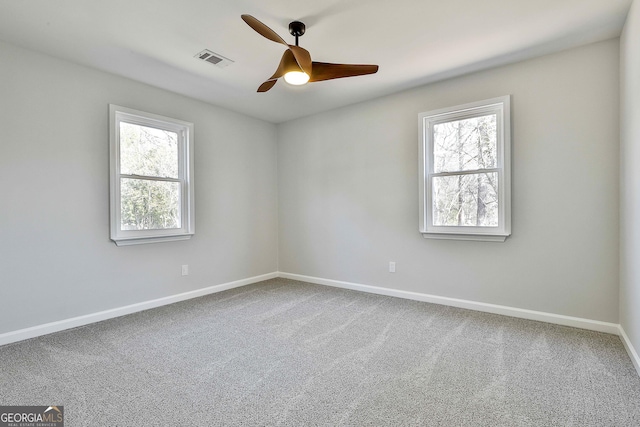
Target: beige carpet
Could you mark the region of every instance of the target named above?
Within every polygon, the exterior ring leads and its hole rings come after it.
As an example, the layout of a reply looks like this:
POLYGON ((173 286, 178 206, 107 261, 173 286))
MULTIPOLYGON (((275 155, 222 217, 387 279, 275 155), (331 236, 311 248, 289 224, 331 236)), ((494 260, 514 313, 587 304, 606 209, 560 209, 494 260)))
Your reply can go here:
POLYGON ((0 347, 0 405, 65 405, 66 426, 398 426, 640 426, 640 379, 616 336, 442 306, 344 290, 281 279, 276 279, 23 342, 0 347))

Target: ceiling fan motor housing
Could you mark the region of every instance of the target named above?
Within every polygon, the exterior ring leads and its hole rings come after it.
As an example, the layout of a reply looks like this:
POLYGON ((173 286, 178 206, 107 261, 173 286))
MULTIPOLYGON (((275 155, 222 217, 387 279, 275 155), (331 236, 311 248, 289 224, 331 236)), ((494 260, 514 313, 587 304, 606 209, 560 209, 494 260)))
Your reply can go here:
POLYGON ((290 34, 296 37, 296 38, 300 36, 304 35, 306 27, 305 24, 299 21, 294 21, 289 24, 289 30, 290 34))

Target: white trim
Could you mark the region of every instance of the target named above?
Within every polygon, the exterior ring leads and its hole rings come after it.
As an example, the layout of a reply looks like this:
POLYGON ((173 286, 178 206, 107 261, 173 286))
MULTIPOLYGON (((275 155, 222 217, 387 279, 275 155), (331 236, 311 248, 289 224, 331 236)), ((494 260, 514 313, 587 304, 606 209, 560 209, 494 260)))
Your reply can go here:
POLYGON ((423 232, 422 234, 424 238, 429 239, 461 240, 472 241, 504 242, 508 236, 500 235, 474 235, 470 234, 446 233, 433 233, 423 232))
POLYGON ((433 239, 464 240, 503 242, 511 235, 511 112, 510 94, 482 101, 420 113, 418 117, 419 137, 419 229, 425 238, 433 239), (437 177, 476 174, 483 172, 492 172, 498 174, 498 225, 494 227, 460 226, 445 226, 433 224, 433 204, 432 197, 433 179, 437 177), (476 117, 487 114, 496 114, 497 160, 496 167, 476 170, 459 170, 434 173, 434 147, 433 128, 435 124, 476 117))
POLYGON ((82 326, 142 311, 178 302, 211 294, 279 277, 277 272, 270 273, 230 282, 217 285, 147 301, 116 308, 81 316, 71 318, 14 331, 6 333, 0 334, 0 345, 4 345, 68 329, 82 326))
POLYGON ((149 243, 164 242, 183 240, 188 240, 193 236, 193 232, 192 234, 182 234, 171 236, 150 237, 142 239, 143 238, 126 238, 115 240, 112 239, 117 246, 123 246, 145 244, 149 243))
POLYGON ((640 358, 623 328, 622 325, 619 325, 619 334, 622 342, 639 376, 640 376, 640 358))
POLYGON ((459 299, 360 284, 289 273, 283 272, 274 272, 265 274, 183 293, 76 317, 0 334, 0 346, 110 319, 166 305, 260 282, 278 277, 346 289, 413 300, 426 302, 538 321, 619 335, 624 346, 631 359, 634 366, 640 376, 640 358, 621 325, 606 322, 536 311, 459 299))
POLYGON ((110 239, 120 246, 191 239, 195 232, 194 166, 194 127, 193 123, 116 105, 109 103, 110 203, 110 239), (129 178, 178 183, 180 188, 179 199, 181 224, 180 228, 169 229, 123 230, 121 226, 121 178, 129 178), (178 152, 178 176, 170 178, 121 174, 120 168, 120 123, 126 123, 174 132, 177 136, 178 152))
POLYGON ((407 299, 432 303, 490 313, 573 327, 618 335, 621 327, 617 324, 599 321, 525 309, 466 300, 419 293, 354 283, 281 272, 279 277, 335 287, 407 299))

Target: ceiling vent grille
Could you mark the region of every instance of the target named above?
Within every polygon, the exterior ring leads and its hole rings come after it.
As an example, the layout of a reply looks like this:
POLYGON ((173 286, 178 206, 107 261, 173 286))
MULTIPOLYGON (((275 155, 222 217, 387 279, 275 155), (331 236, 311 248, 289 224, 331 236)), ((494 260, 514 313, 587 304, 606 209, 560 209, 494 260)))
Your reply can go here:
POLYGON ((218 67, 223 68, 235 62, 223 56, 209 50, 205 49, 194 56, 199 59, 210 63, 218 67))

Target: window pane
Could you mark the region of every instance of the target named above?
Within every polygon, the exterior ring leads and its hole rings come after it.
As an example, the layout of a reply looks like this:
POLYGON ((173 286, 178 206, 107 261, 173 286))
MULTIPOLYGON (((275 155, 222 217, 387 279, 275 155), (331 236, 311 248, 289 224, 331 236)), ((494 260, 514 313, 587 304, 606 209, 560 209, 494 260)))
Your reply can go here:
POLYGON ((120 170, 122 174, 178 178, 178 144, 177 134, 173 132, 124 122, 120 122, 120 170))
POLYGON ((174 229, 181 228, 180 207, 180 184, 176 182, 154 181, 138 179, 121 178, 121 230, 130 230, 174 229))
POLYGON ((490 173, 472 174, 437 177, 432 177, 433 193, 433 226, 479 226, 498 227, 498 173, 490 173))
POLYGON ((436 124, 433 128, 434 152, 434 173, 493 168, 497 168, 497 151, 496 114, 436 124))

